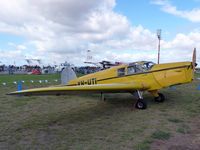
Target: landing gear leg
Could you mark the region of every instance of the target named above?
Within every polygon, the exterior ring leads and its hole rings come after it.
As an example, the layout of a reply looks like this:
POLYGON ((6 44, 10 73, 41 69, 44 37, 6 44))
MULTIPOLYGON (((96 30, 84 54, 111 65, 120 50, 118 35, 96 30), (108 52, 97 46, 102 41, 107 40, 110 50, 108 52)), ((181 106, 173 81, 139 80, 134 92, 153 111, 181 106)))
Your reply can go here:
POLYGON ((105 101, 106 99, 102 91, 101 93, 101 100, 105 101))
POLYGON ((140 109, 146 109, 147 107, 147 105, 144 99, 143 98, 142 94, 144 94, 140 91, 137 91, 132 94, 138 98, 138 99, 136 103, 135 104, 135 108, 140 109))

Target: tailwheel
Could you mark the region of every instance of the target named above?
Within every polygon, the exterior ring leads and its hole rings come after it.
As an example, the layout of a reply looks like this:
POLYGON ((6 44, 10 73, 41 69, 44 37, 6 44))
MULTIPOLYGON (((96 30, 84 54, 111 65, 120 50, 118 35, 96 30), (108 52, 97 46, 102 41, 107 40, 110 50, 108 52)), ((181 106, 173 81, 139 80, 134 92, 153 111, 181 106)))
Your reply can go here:
POLYGON ((162 93, 158 93, 159 96, 157 97, 155 97, 155 101, 160 103, 165 101, 165 97, 162 93))
POLYGON ((140 109, 146 109, 147 107, 147 106, 146 102, 142 99, 138 99, 135 105, 135 108, 140 109))

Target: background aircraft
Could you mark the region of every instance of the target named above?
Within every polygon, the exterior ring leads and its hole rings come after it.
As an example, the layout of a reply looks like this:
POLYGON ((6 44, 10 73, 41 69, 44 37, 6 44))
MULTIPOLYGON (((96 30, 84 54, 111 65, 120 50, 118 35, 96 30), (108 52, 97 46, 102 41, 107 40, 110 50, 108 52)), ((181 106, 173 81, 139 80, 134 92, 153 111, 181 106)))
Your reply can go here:
POLYGON ((66 84, 57 86, 42 88, 31 89, 13 92, 8 95, 22 95, 26 96, 37 95, 63 95, 67 94, 90 93, 101 93, 103 99, 103 93, 110 93, 127 92, 137 97, 137 101, 134 106, 139 109, 146 109, 147 105, 143 98, 143 92, 147 91, 155 97, 155 102, 162 102, 165 100, 165 96, 161 93, 159 93, 159 90, 173 85, 188 83, 192 81, 194 77, 194 71, 196 64, 196 49, 194 49, 192 62, 180 62, 172 63, 156 64, 152 62, 146 61, 135 62, 127 64, 124 64, 94 73, 90 74, 77 78, 73 71, 68 68, 67 75, 66 74, 67 79, 66 84))

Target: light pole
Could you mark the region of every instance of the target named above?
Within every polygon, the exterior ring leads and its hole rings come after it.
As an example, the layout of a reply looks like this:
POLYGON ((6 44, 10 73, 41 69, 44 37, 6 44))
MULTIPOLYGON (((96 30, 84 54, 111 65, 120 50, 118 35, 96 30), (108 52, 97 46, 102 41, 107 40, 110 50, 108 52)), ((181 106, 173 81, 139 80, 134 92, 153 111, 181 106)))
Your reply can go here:
POLYGON ((161 29, 158 29, 157 32, 157 36, 159 41, 158 46, 158 65, 160 62, 160 47, 161 33, 161 29))

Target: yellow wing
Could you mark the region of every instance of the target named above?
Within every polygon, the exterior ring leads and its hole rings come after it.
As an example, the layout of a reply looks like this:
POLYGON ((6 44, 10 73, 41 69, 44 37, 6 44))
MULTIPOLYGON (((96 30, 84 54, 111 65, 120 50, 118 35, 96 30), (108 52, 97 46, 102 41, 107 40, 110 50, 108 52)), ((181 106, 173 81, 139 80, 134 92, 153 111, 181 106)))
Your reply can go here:
POLYGON ((22 95, 26 96, 37 95, 66 95, 82 93, 89 93, 94 92, 92 93, 109 92, 113 93, 116 92, 129 92, 137 90, 145 90, 149 88, 149 86, 144 84, 145 83, 131 82, 133 83, 117 84, 119 83, 111 84, 103 84, 89 85, 71 86, 63 85, 59 86, 55 86, 43 88, 38 88, 25 90, 13 92, 12 92, 7 95, 22 95))

